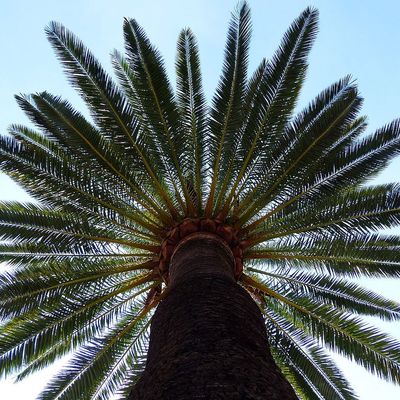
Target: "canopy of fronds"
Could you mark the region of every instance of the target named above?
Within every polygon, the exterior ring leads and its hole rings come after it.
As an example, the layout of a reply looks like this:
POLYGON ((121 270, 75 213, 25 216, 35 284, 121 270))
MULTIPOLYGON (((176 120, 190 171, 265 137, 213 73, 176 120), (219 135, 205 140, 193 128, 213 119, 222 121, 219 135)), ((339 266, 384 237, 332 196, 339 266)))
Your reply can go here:
POLYGON ((0 169, 14 179, 35 199, 35 203, 0 202, 0 260, 9 265, 0 277, 0 370, 2 376, 16 375, 19 380, 72 352, 71 362, 48 384, 39 399, 109 399, 114 392, 124 397, 143 369, 147 349, 149 324, 154 307, 161 301, 168 286, 168 261, 175 245, 184 235, 200 230, 215 232, 227 241, 236 256, 235 274, 239 284, 247 288, 262 309, 273 355, 301 399, 356 399, 355 394, 325 349, 340 353, 388 381, 400 384, 400 344, 361 319, 365 315, 391 320, 400 320, 400 305, 355 284, 351 277, 400 277, 400 237, 381 234, 382 230, 400 223, 400 184, 366 185, 400 151, 400 121, 395 121, 368 135, 364 117, 358 115, 363 102, 351 77, 345 77, 318 94, 299 114, 294 112, 307 69, 307 58, 317 32, 317 10, 307 9, 291 24, 276 52, 249 75, 247 70, 251 25, 248 5, 242 2, 230 21, 221 76, 210 106, 205 102, 196 40, 189 28, 182 31, 178 39, 176 62, 176 89, 171 88, 162 58, 135 19, 124 20, 125 53, 113 52, 112 58, 117 84, 80 40, 59 23, 50 23, 46 33, 73 87, 80 93, 90 111, 90 120, 62 98, 46 92, 16 98, 35 126, 11 125, 9 135, 0 136, 0 169))

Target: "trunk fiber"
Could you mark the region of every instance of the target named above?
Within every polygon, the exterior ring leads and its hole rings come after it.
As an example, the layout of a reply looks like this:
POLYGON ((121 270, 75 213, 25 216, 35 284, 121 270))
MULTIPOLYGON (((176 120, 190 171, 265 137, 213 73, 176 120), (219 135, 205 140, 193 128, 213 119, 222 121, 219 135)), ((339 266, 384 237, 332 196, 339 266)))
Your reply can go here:
POLYGON ((276 365, 270 353, 266 332, 262 316, 256 304, 246 290, 236 283, 233 276, 233 258, 229 248, 221 241, 211 236, 197 234, 191 239, 180 245, 173 257, 170 269, 170 293, 159 305, 152 320, 148 357, 145 371, 130 393, 128 400, 146 400, 221 399, 234 400, 245 399, 264 400, 268 399, 297 400, 295 393, 276 365))

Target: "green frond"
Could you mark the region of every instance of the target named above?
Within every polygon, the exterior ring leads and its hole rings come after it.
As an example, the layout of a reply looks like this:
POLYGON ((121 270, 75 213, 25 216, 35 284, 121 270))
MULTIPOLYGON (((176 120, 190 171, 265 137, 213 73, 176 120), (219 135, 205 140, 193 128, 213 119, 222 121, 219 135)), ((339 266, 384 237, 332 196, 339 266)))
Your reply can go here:
POLYGON ((112 259, 83 260, 79 258, 75 259, 68 258, 64 260, 50 261, 46 263, 30 264, 24 265, 3 274, 0 281, 0 302, 1 306, 0 317, 5 318, 15 317, 36 308, 55 303, 64 295, 74 294, 76 292, 88 290, 92 287, 100 288, 117 279, 134 279, 138 271, 145 272, 153 268, 153 262, 142 262, 134 261, 128 262, 124 260, 112 259))
POLYGON ((115 392, 130 367, 129 362, 133 362, 147 350, 145 345, 148 322, 147 316, 148 310, 139 305, 129 311, 126 316, 113 327, 109 333, 94 338, 74 355, 67 368, 51 381, 37 399, 75 399, 80 397, 83 392, 95 399, 106 399, 111 393, 115 392))
POLYGON ((276 292, 266 285, 247 276, 242 277, 243 282, 262 292, 266 296, 265 301, 269 308, 287 319, 296 327, 303 330, 307 334, 312 336, 329 349, 353 360, 370 372, 393 383, 400 384, 400 344, 394 339, 375 328, 370 326, 361 320, 332 306, 318 303, 303 297, 289 290, 276 292))
MULTIPOLYGON (((182 169, 183 162, 182 158, 185 154, 183 137, 179 119, 179 115, 176 102, 166 74, 162 59, 157 50, 152 46, 145 33, 135 20, 125 19, 124 30, 125 46, 129 67, 132 72, 129 76, 130 82, 136 93, 140 93, 135 99, 138 104, 133 107, 140 109, 142 113, 141 118, 151 134, 158 150, 162 152, 162 157, 170 184, 174 189, 175 195, 179 198, 183 194, 186 200, 187 212, 191 212, 193 205, 191 204, 182 169), (175 183, 180 182, 180 187, 175 183)), ((131 96, 131 102, 135 97, 131 96)))
MULTIPOLYGON (((154 166, 153 170, 156 170, 162 182, 156 182, 156 186, 155 190, 165 201, 170 202, 173 207, 177 210, 179 208, 184 209, 184 203, 180 196, 177 195, 175 184, 168 179, 164 178, 169 176, 166 163, 164 157, 163 153, 159 151, 159 147, 150 127, 147 126, 144 117, 145 113, 140 104, 140 96, 136 91, 134 84, 134 74, 128 62, 116 49, 112 54, 112 61, 115 73, 127 99, 132 107, 134 113, 141 127, 140 141, 141 149, 146 149, 142 156, 147 158, 144 164, 148 165, 149 159, 154 166), (168 199, 169 195, 173 198, 168 199)), ((149 169, 150 165, 146 167, 149 169)), ((154 173, 151 171, 150 175, 154 173)), ((153 186, 153 182, 150 181, 153 186)))
POLYGON ((151 251, 157 251, 158 245, 148 243, 138 240, 127 231, 117 230, 116 229, 110 230, 105 227, 100 227, 95 218, 88 219, 77 214, 50 210, 33 204, 29 204, 23 205, 19 203, 11 202, 0 202, 0 218, 1 234, 0 239, 17 243, 21 241, 28 243, 42 243, 48 246, 68 245, 71 250, 77 250, 92 246, 91 242, 98 242, 101 248, 102 243, 108 244, 128 246, 133 248, 151 251))
POLYGON ((148 260, 152 260, 154 253, 141 251, 134 251, 128 252, 120 248, 111 248, 95 246, 88 251, 80 249, 73 251, 67 246, 54 246, 35 243, 30 243, 6 244, 2 243, 0 246, 0 262, 6 262, 10 267, 15 267, 19 270, 23 267, 28 267, 33 264, 45 266, 48 262, 50 265, 55 262, 59 264, 61 269, 63 263, 74 262, 79 259, 82 262, 88 262, 104 260, 118 260, 122 263, 131 262, 143 262, 143 259, 148 260))
POLYGON ((302 381, 298 388, 299 391, 306 389, 305 393, 302 393, 301 398, 334 399, 356 399, 355 395, 349 386, 349 384, 327 354, 319 347, 317 343, 303 333, 302 330, 296 328, 284 318, 264 307, 263 312, 266 318, 266 324, 269 337, 269 341, 273 354, 277 356, 284 371, 288 369, 289 374, 294 374, 293 379, 302 381))
POLYGON ((10 131, 15 137, 0 137, 0 152, 1 156, 0 167, 14 179, 18 181, 34 198, 52 207, 70 208, 74 205, 78 207, 80 213, 83 206, 85 210, 92 208, 96 214, 111 216, 114 220, 117 216, 113 211, 117 211, 118 217, 122 213, 125 223, 127 221, 125 217, 153 232, 158 230, 155 222, 151 220, 145 212, 132 212, 141 210, 140 205, 134 203, 132 198, 119 190, 113 191, 114 186, 95 176, 86 168, 55 144, 36 134, 25 127, 13 126, 10 131), (122 194, 123 198, 119 199, 118 192, 122 194))
MULTIPOLYGON (((272 147, 277 150, 275 154, 269 154, 266 160, 266 165, 263 169, 261 177, 250 188, 241 202, 241 206, 238 212, 240 216, 238 224, 249 219, 273 200, 279 199, 280 190, 282 190, 289 179, 296 179, 298 175, 302 176, 302 168, 308 165, 310 160, 318 157, 344 135, 347 131, 347 125, 354 121, 361 105, 361 100, 358 95, 356 88, 350 81, 350 77, 346 77, 324 91, 312 102, 310 106, 288 125, 281 146, 272 147)), ((251 226, 261 223, 266 217, 254 222, 251 226)))
MULTIPOLYGON (((74 150, 74 157, 79 158, 87 157, 86 163, 87 167, 96 168, 98 165, 98 171, 104 174, 104 170, 109 170, 114 180, 122 181, 122 184, 128 185, 122 188, 125 193, 132 189, 137 190, 135 184, 139 182, 143 183, 146 177, 141 168, 140 162, 132 157, 126 156, 126 151, 109 140, 113 138, 105 137, 94 127, 67 102, 62 100, 58 97, 45 93, 32 96, 32 97, 38 109, 55 125, 57 130, 61 131, 59 134, 64 141, 69 151, 74 150)), ((148 188, 151 189, 151 184, 148 184, 148 188)))
POLYGON ((201 216, 204 198, 203 193, 205 189, 206 160, 205 147, 207 143, 207 110, 202 85, 200 69, 200 64, 196 40, 190 29, 185 29, 180 34, 178 40, 176 62, 177 88, 177 99, 183 127, 183 160, 185 173, 192 185, 196 201, 197 211, 201 216))
POLYGON ((397 303, 367 289, 361 287, 355 283, 344 279, 296 271, 287 273, 271 272, 249 267, 247 270, 272 278, 269 282, 270 287, 277 292, 281 292, 283 286, 286 290, 293 290, 300 296, 311 299, 322 304, 329 304, 339 309, 356 314, 365 315, 376 316, 386 320, 396 320, 400 319, 400 304, 397 303))
POLYGON ((279 49, 270 61, 262 63, 249 84, 245 99, 244 109, 250 114, 244 116, 245 123, 241 128, 241 141, 239 147, 238 174, 234 179, 234 183, 226 200, 225 209, 229 204, 240 182, 245 185, 248 180, 258 179, 252 175, 255 171, 248 171, 253 165, 257 165, 259 158, 268 159, 272 156, 271 152, 281 141, 282 133, 292 113, 305 77, 307 66, 307 58, 316 35, 318 15, 316 10, 308 8, 295 20, 284 36, 279 49))
POLYGON ((313 388, 311 383, 299 372, 292 366, 285 363, 285 361, 281 355, 275 351, 271 352, 279 368, 293 388, 295 392, 299 399, 304 400, 321 400, 320 396, 318 396, 313 388))
POLYGON ((269 240, 290 235, 320 233, 324 232, 325 235, 346 235, 350 228, 354 234, 364 234, 381 229, 397 226, 400 221, 400 189, 398 184, 387 184, 360 188, 354 187, 325 198, 312 204, 308 207, 302 207, 287 216, 273 218, 262 226, 259 233, 255 232, 249 242, 253 245, 269 240))
POLYGON ((135 297, 142 293, 140 287, 152 280, 151 274, 139 275, 134 279, 123 275, 110 276, 106 284, 100 284, 96 281, 87 283, 82 291, 72 291, 65 297, 62 292, 58 291, 58 298, 53 302, 38 303, 36 308, 2 324, 0 339, 0 358, 2 365, 2 374, 9 374, 22 369, 28 363, 32 363, 55 345, 60 351, 59 342, 66 341, 71 349, 84 342, 112 326, 116 318, 122 317, 135 301, 135 297))
MULTIPOLYGON (((399 153, 400 133, 400 125, 397 120, 379 130, 375 134, 349 144, 342 149, 336 144, 326 155, 315 162, 316 166, 307 173, 303 169, 303 179, 297 178, 295 183, 290 188, 292 197, 280 204, 274 209, 269 212, 262 218, 266 219, 283 210, 291 212, 294 208, 290 205, 298 201, 300 207, 310 201, 314 202, 319 199, 352 185, 362 184, 366 179, 370 179, 383 169, 399 153), (301 182, 306 180, 305 184, 301 182)), ((364 130, 365 126, 362 119, 356 124, 351 124, 349 132, 358 136, 360 131, 364 130)))
POLYGON ((210 165, 212 169, 209 196, 206 203, 205 215, 210 216, 213 212, 216 192, 223 181, 223 173, 227 168, 232 157, 234 157, 239 138, 238 133, 242 118, 241 105, 245 94, 247 74, 248 54, 251 31, 250 11, 248 5, 244 2, 241 6, 232 16, 228 31, 228 36, 225 49, 225 56, 221 76, 212 103, 209 120, 209 139, 210 165))
POLYGON ((328 274, 333 277, 342 275, 354 278, 365 277, 400 277, 400 264, 399 260, 400 240, 399 236, 387 236, 380 234, 366 234, 356 235, 350 232, 344 235, 327 237, 323 233, 319 235, 307 236, 301 235, 291 236, 275 241, 267 242, 260 247, 248 250, 244 257, 252 262, 260 263, 275 270, 290 268, 291 265, 301 269, 316 271, 323 274, 328 274))
MULTIPOLYGON (((151 161, 146 156, 144 150, 139 146, 141 129, 130 106, 121 92, 102 68, 96 59, 77 37, 60 24, 52 22, 47 29, 48 38, 63 65, 72 85, 77 88, 89 107, 96 124, 104 130, 110 133, 113 140, 125 149, 129 149, 129 154, 140 163, 147 172, 159 191, 170 211, 175 212, 168 197, 162 188, 156 173, 153 169, 151 161)), ((141 190, 139 186, 135 186, 137 190, 141 190)))

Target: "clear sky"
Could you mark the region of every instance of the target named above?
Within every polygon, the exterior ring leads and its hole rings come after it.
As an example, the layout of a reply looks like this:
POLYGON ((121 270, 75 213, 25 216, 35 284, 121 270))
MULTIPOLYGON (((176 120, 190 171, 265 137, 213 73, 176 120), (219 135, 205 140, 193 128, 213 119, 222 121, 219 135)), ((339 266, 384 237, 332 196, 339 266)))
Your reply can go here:
MULTIPOLYGON (((47 90, 71 100, 79 109, 84 110, 83 104, 68 84, 42 30, 50 20, 61 21, 80 37, 110 72, 111 68, 109 53, 115 48, 122 49, 122 21, 124 16, 136 18, 165 57, 167 69, 173 82, 176 40, 181 28, 189 25, 198 37, 205 90, 209 99, 219 78, 229 15, 236 4, 236 0, 132 0, 128 1, 84 0, 0 0, 0 132, 4 133, 11 122, 26 123, 26 119, 13 100, 13 94, 47 90)), ((300 101, 301 107, 325 87, 349 73, 357 80, 361 93, 365 98, 363 111, 369 118, 370 132, 400 116, 400 25, 398 17, 400 13, 400 2, 396 0, 278 0, 249 0, 253 17, 253 39, 251 49, 250 70, 254 69, 263 56, 271 56, 284 32, 294 18, 309 4, 320 10, 320 32, 311 55, 308 76, 300 101)), ((361 367, 336 358, 362 400, 375 399, 377 395, 384 400, 400 399, 400 388, 384 382, 363 371, 361 367)), ((56 369, 51 367, 16 385, 10 380, 0 382, 0 395, 1 399, 32 400, 56 369)), ((395 300, 400 301, 400 281, 379 280, 363 282, 369 287, 395 300)), ((26 200, 27 196, 3 174, 0 178, 0 199, 26 200)), ((396 159, 375 181, 380 182, 400 181, 400 159, 396 159)), ((370 321, 400 339, 400 324, 370 321)))

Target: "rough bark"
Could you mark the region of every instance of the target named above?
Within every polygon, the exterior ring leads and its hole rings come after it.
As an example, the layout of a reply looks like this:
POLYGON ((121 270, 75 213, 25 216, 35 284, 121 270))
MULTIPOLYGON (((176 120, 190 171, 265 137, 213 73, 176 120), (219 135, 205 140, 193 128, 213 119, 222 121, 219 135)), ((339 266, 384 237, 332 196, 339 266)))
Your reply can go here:
POLYGON ((185 242, 175 253, 171 265, 171 274, 170 293, 158 307, 152 321, 148 357, 145 371, 129 395, 128 400, 157 400, 208 399, 269 399, 292 400, 298 399, 292 388, 281 373, 270 354, 266 332, 262 316, 257 306, 251 297, 233 278, 233 260, 228 248, 221 243, 210 238, 202 237, 185 242))

